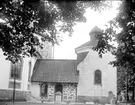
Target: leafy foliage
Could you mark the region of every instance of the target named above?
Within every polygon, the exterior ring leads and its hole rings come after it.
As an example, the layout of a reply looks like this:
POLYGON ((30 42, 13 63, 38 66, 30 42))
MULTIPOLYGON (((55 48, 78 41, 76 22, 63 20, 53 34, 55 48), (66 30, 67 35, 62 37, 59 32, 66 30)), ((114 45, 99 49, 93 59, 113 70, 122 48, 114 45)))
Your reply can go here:
POLYGON ((95 1, 90 2, 76 1, 70 1, 62 0, 58 1, 54 0, 53 1, 49 0, 1 0, 0 5, 0 19, 4 20, 6 22, 1 22, 0 25, 0 47, 4 53, 5 56, 7 56, 6 60, 7 59, 13 62, 13 63, 17 61, 19 57, 27 55, 28 56, 35 56, 37 52, 36 47, 37 49, 37 45, 43 47, 40 41, 40 37, 42 41, 46 41, 46 40, 53 43, 54 44, 58 44, 60 40, 59 32, 67 32, 71 35, 73 31, 72 27, 74 26, 76 22, 85 22, 85 18, 83 15, 84 11, 85 13, 85 8, 90 7, 98 9, 102 9, 99 7, 103 6, 107 6, 107 4, 103 2, 95 1), (61 24, 57 23, 61 22, 61 24))
MULTIPOLYGON (((57 30, 55 26, 56 22, 57 22, 60 20, 66 21, 65 22, 64 29, 62 26, 61 30, 70 31, 71 29, 72 28, 68 29, 68 28, 71 23, 72 26, 71 22, 67 22, 68 20, 72 20, 74 19, 70 19, 74 16, 69 17, 70 15, 70 11, 69 14, 68 12, 69 16, 65 16, 64 12, 69 10, 64 9, 66 10, 61 12, 60 11, 65 8, 64 5, 66 6, 68 5, 63 4, 61 5, 62 9, 60 7, 60 10, 55 7, 54 2, 45 1, 33 0, 35 1, 27 0, 4 0, 0 5, 1 17, 6 21, 5 25, 3 22, 0 26, 0 46, 4 52, 4 55, 7 56, 7 59, 13 62, 17 61, 20 56, 29 55, 27 56, 32 56, 35 54, 37 45, 38 46, 41 45, 41 44, 38 37, 35 36, 34 33, 37 34, 42 37, 42 40, 46 40, 51 42, 54 43, 58 43, 58 39, 56 35, 57 34, 57 30), (64 16, 66 17, 61 17, 64 16)), ((71 6, 71 11, 75 3, 71 5, 71 2, 68 6, 72 5, 71 6)))
MULTIPOLYGON (((111 62, 112 65, 118 67, 118 74, 119 72, 118 80, 119 88, 123 88, 125 89, 126 84, 124 76, 128 78, 128 89, 129 91, 133 91, 134 89, 135 83, 134 85, 135 78, 134 73, 135 75, 134 67, 135 69, 135 9, 134 4, 135 6, 135 1, 133 0, 130 1, 126 0, 122 2, 122 4, 119 9, 119 15, 112 21, 110 21, 110 25, 101 36, 105 36, 103 37, 102 38, 102 44, 104 41, 104 45, 103 47, 97 46, 96 48, 99 53, 102 54, 105 50, 110 51, 111 51, 114 56, 115 56, 116 60, 111 62), (109 41, 112 41, 113 38, 116 42, 117 40, 118 45, 117 49, 113 50, 109 41), (121 32, 118 33, 117 34, 115 29, 119 28, 118 27, 122 29, 121 32), (119 69, 119 68, 123 68, 124 69, 119 69), (125 75, 126 73, 127 71, 127 75, 125 75), (110 47, 107 47, 108 46, 110 47)), ((100 44, 99 42, 98 44, 100 44)))
POLYGON ((127 80, 126 75, 126 69, 119 67, 117 70, 117 94, 118 94, 122 93, 120 92, 126 90, 126 78, 127 80))

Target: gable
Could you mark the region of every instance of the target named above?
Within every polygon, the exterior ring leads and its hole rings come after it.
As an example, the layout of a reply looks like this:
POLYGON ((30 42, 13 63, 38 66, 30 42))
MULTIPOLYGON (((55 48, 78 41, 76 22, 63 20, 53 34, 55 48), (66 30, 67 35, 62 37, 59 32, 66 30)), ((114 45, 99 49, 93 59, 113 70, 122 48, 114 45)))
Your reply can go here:
POLYGON ((87 52, 77 53, 77 65, 84 60, 88 53, 88 50, 87 52))
POLYGON ((89 50, 90 49, 95 46, 97 45, 97 41, 92 40, 90 41, 89 41, 76 48, 75 51, 77 53, 84 52, 88 52, 89 50))

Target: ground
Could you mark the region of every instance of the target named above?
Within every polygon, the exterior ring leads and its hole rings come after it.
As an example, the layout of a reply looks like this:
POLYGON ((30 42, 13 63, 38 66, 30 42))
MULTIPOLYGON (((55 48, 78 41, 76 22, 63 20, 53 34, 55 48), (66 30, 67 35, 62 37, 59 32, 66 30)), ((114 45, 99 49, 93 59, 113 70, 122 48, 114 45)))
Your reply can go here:
MULTIPOLYGON (((11 102, 0 102, 0 105, 68 105, 70 104, 66 104, 54 103, 56 104, 52 103, 41 103, 27 102, 15 102, 14 104, 11 102)), ((87 105, 85 104, 71 104, 74 105, 87 105)))
MULTIPOLYGON (((15 102, 14 104, 11 102, 0 102, 0 105, 90 105, 90 104, 66 104, 54 103, 56 104, 50 103, 36 103, 32 102, 34 103, 30 102, 15 102)), ((135 103, 126 103, 128 104, 124 103, 118 103, 115 105, 135 105, 135 103)), ((94 105, 92 103, 91 105, 94 105)), ((102 105, 100 104, 98 104, 98 105, 102 105)), ((109 105, 109 104, 105 104, 108 105, 109 105)), ((112 104, 110 104, 110 105, 111 105, 112 104)), ((97 104, 96 104, 96 105, 97 105, 97 104)))
MULTIPOLYGON (((56 104, 50 103, 36 103, 32 102, 34 103, 30 102, 15 102, 14 104, 11 102, 0 102, 0 105, 68 105, 70 104, 66 104, 54 103, 56 104)), ((83 104, 74 104, 77 105, 85 105, 83 104)), ((73 105, 73 104, 72 103, 72 105, 73 105)))
MULTIPOLYGON (((0 105, 55 105, 53 104, 52 104, 48 103, 50 104, 46 103, 36 103, 32 102, 34 103, 30 102, 15 102, 14 104, 11 102, 0 102, 0 105)), ((54 104, 57 105, 61 105, 59 104, 54 104)))
POLYGON ((0 105, 52 105, 54 104, 50 104, 40 103, 36 103, 24 102, 15 102, 14 104, 11 102, 0 102, 0 105))

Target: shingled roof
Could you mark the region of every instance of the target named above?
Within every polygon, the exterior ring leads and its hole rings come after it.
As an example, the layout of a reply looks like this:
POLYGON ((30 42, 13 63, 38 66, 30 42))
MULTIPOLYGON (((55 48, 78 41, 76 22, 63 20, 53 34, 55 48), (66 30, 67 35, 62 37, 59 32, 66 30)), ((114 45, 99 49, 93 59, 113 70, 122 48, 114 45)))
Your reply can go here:
POLYGON ((76 48, 76 50, 82 48, 89 47, 93 47, 97 45, 97 42, 95 41, 89 41, 85 43, 76 48))
POLYGON ((33 72, 31 79, 32 82, 54 82, 69 83, 78 83, 78 78, 77 71, 76 67, 77 69, 77 61, 75 60, 63 60, 47 59, 49 60, 42 59, 38 59, 35 64, 33 72))

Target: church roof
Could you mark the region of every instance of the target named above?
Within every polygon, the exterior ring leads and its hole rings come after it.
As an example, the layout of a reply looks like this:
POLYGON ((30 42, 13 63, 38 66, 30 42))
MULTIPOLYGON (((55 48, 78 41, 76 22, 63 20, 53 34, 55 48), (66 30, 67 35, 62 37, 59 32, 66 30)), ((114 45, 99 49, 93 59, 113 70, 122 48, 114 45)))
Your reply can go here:
POLYGON ((33 82, 54 82, 69 83, 78 83, 77 67, 77 61, 75 60, 63 60, 47 59, 38 59, 35 64, 31 80, 33 82))
POLYGON ((83 61, 86 57, 88 53, 88 51, 86 52, 82 52, 77 54, 77 64, 78 64, 83 61))
MULTIPOLYGON (((75 50, 77 50, 77 49, 82 49, 87 47, 93 47, 97 45, 97 41, 92 39, 93 39, 91 35, 96 35, 92 33, 98 33, 98 32, 102 32, 102 30, 96 26, 94 28, 92 28, 92 30, 90 31, 91 40, 79 46, 79 47, 76 48, 75 50)), ((94 39, 95 39, 95 38, 94 39)))
POLYGON ((90 34, 94 32, 102 32, 102 31, 99 27, 95 26, 95 27, 91 29, 90 34))
POLYGON ((89 41, 85 43, 76 48, 77 49, 88 47, 91 47, 89 46, 93 47, 97 45, 97 42, 95 41, 89 41))

